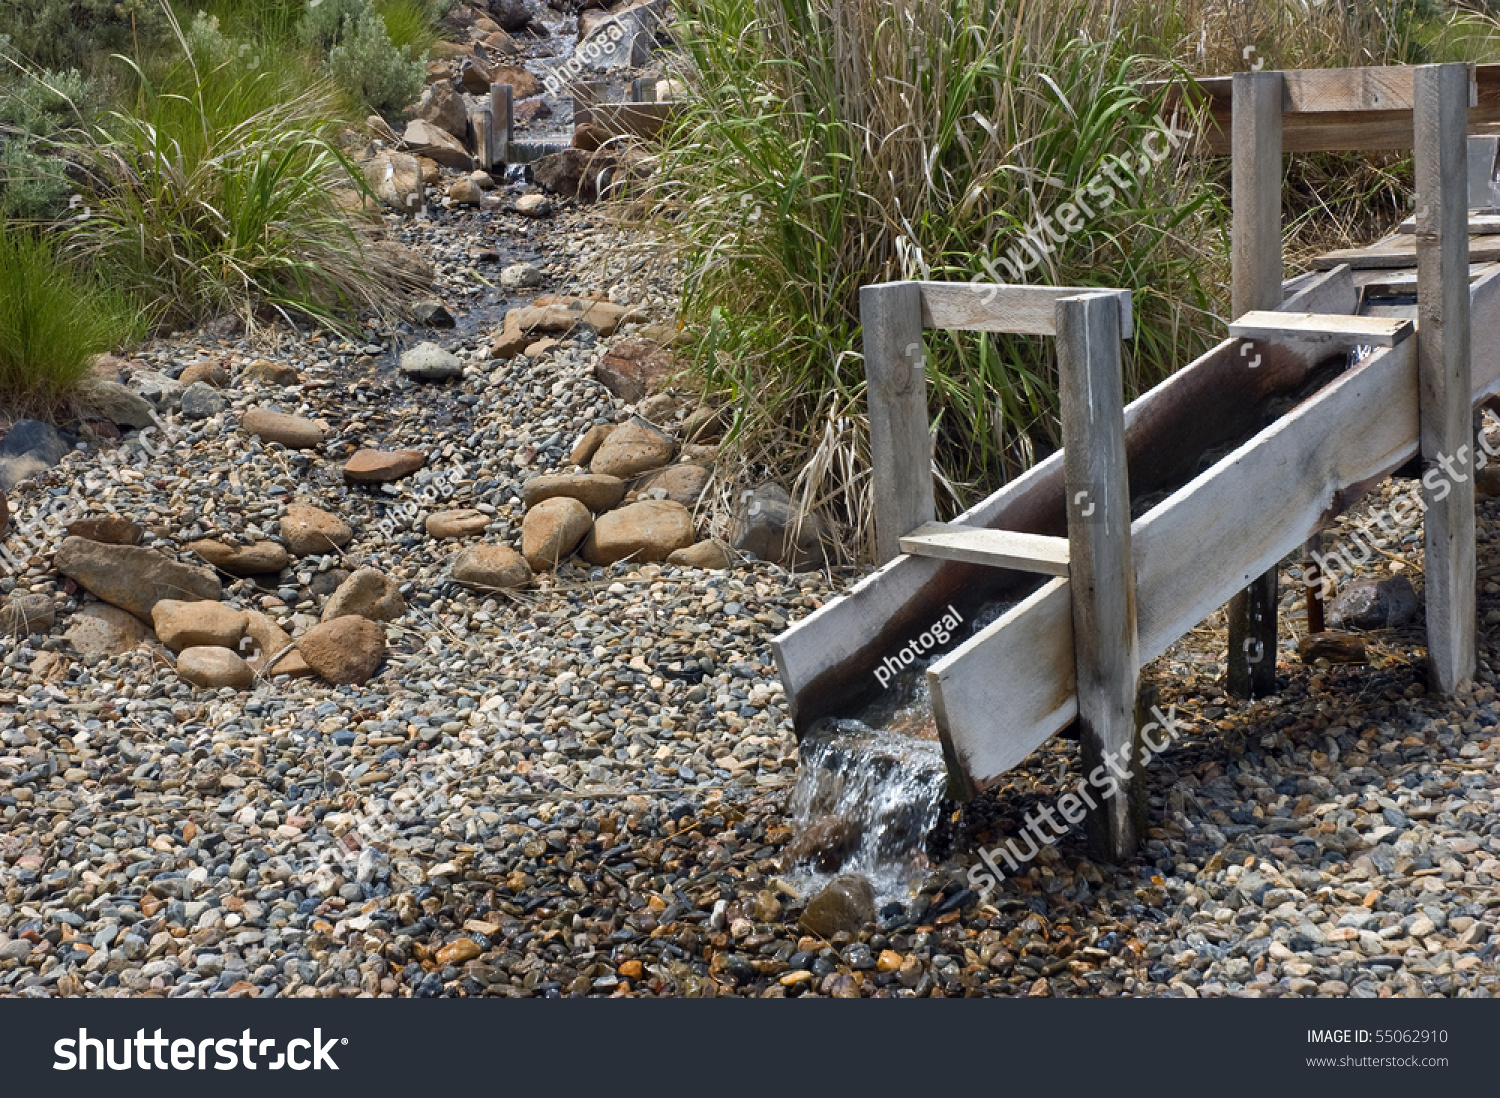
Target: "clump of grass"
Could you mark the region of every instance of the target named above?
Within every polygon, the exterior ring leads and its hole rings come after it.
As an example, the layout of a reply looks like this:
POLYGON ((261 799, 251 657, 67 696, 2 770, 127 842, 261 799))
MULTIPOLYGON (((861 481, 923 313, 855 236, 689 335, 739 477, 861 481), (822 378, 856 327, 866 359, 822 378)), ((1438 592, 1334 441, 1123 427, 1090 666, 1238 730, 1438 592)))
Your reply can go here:
POLYGON ((0 402, 8 411, 46 416, 58 410, 87 371, 92 357, 130 344, 141 336, 143 316, 122 294, 63 264, 45 234, 7 226, 0 220, 0 402))
MULTIPOLYGON (((1057 246, 1031 272, 1010 277, 988 274, 1031 226, 1159 128, 1154 107, 1133 88, 1134 60, 1106 36, 1082 37, 1073 29, 1090 22, 1087 0, 979 0, 957 5, 915 0, 705 0, 693 6, 682 35, 694 106, 665 144, 656 194, 671 244, 684 265, 686 319, 700 334, 697 359, 704 386, 734 402, 739 417, 727 458, 741 460, 746 476, 802 473, 802 496, 843 527, 863 534, 867 485, 857 290, 865 284, 909 277, 1134 288, 1141 332, 1128 366, 1131 389, 1149 385, 1189 358, 1209 337, 1201 333, 1221 276, 1213 231, 1220 196, 1200 188, 1179 150, 1057 246)), ((1057 445, 1055 368, 1050 346, 1040 341, 934 335, 928 345, 929 400, 938 429, 938 457, 957 507, 1057 445)))
MULTIPOLYGON (((1073 229, 1006 264, 1029 231, 1069 202, 1161 129, 1160 100, 1142 90, 1145 79, 1269 67, 1324 67, 1441 59, 1431 21, 1450 17, 1406 1, 1376 5, 1190 0, 1150 4, 1056 0, 698 0, 678 5, 683 79, 691 88, 690 107, 663 140, 655 183, 659 231, 684 275, 683 321, 695 337, 695 372, 705 391, 734 404, 737 422, 720 457, 724 478, 795 480, 802 500, 843 531, 842 546, 869 547, 868 462, 858 310, 858 287, 897 278, 1125 287, 1134 292, 1137 325, 1126 359, 1127 399, 1186 364, 1220 336, 1227 299, 1228 160, 1190 157, 1185 143, 1131 177, 1073 229)), ((1003 483, 1060 445, 1054 352, 1048 340, 928 333, 927 373, 939 479, 950 513, 1003 483)), ((1359 157, 1294 158, 1288 181, 1291 260, 1323 242, 1321 225, 1360 235, 1381 230, 1404 211, 1410 162, 1394 155, 1352 172, 1359 157)))
POLYGON ((408 51, 410 56, 423 61, 432 47, 440 38, 435 21, 433 8, 424 0, 376 0, 375 7, 383 21, 388 38, 397 49, 408 51))
POLYGON ((72 254, 109 271, 115 283, 153 306, 165 323, 180 326, 234 312, 251 324, 268 309, 310 315, 329 323, 355 309, 388 307, 403 291, 397 274, 369 261, 359 207, 366 188, 361 175, 331 140, 331 120, 338 118, 333 92, 324 84, 290 92, 270 74, 237 62, 238 50, 227 61, 213 58, 214 28, 197 25, 191 37, 172 21, 182 52, 177 63, 159 70, 160 85, 140 65, 129 63, 139 87, 133 110, 116 111, 69 146, 68 153, 94 183, 89 216, 68 232, 72 254))

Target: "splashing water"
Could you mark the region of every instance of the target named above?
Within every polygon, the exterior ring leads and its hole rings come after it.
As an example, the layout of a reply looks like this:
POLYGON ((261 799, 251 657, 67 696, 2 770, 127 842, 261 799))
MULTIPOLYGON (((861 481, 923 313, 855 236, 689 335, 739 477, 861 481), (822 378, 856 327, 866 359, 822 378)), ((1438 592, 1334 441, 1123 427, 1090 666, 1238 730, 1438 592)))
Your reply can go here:
MULTIPOLYGON (((927 869, 926 840, 937 823, 947 777, 926 678, 928 660, 920 660, 898 674, 857 719, 827 719, 814 726, 800 744, 800 769, 789 807, 794 833, 803 845, 798 884, 810 895, 839 873, 859 873, 871 881, 880 902, 906 898, 927 869)), ((1014 604, 1002 603, 987 607, 968 624, 975 634, 1014 604)))
POLYGON ((839 864, 826 874, 810 869, 806 884, 814 892, 836 873, 859 873, 871 881, 880 900, 905 897, 927 867, 924 842, 936 823, 947 777, 939 743, 874 729, 858 720, 836 720, 814 730, 803 740, 801 768, 790 806, 795 832, 806 835, 821 821, 838 821, 837 839, 844 852, 839 864))

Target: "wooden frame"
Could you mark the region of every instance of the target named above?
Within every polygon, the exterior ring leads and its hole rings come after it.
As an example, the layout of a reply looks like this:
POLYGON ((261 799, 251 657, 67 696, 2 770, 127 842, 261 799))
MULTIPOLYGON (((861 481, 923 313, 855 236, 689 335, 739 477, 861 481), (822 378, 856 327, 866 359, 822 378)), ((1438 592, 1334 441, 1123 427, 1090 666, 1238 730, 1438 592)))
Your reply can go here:
MULTIPOLYGON (((882 557, 904 552, 1001 568, 1071 576, 1079 723, 1087 770, 1107 759, 1139 769, 1136 729, 1138 675, 1134 563, 1130 550, 1130 502, 1124 434, 1121 340, 1132 325, 1128 291, 900 281, 861 288, 861 310, 871 434, 876 533, 882 557), (1015 334, 1053 335, 1057 340, 1067 513, 1067 539, 935 523, 922 330, 935 327, 1015 334)), ((1089 838, 1098 856, 1117 861, 1135 850, 1140 784, 1129 777, 1121 782, 1122 795, 1107 798, 1090 813, 1089 838)))

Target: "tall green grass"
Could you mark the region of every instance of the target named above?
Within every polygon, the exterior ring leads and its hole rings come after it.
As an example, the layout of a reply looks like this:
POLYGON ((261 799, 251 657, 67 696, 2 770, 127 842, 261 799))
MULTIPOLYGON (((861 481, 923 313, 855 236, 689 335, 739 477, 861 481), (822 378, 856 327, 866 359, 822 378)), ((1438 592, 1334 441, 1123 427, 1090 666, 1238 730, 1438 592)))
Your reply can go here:
POLYGON ((47 415, 59 410, 95 355, 126 346, 138 339, 143 330, 143 315, 120 293, 62 263, 51 242, 43 233, 11 227, 0 221, 0 405, 13 414, 47 415))
POLYGON ((117 110, 69 144, 68 153, 94 183, 89 216, 68 231, 71 254, 110 272, 113 283, 150 304, 166 324, 183 325, 234 312, 251 324, 269 310, 313 316, 329 324, 352 310, 393 306, 402 291, 397 275, 367 260, 358 200, 366 191, 362 176, 331 140, 337 101, 326 84, 299 88, 297 81, 245 63, 234 42, 200 21, 187 33, 173 22, 180 53, 170 64, 157 62, 152 70, 128 61, 138 92, 130 110, 117 110))
MULTIPOLYGON (((692 88, 687 111, 663 139, 654 187, 659 232, 684 275, 683 322, 695 338, 696 372, 705 390, 732 403, 737 420, 720 460, 725 483, 770 475, 791 481, 855 551, 869 547, 869 468, 858 313, 859 286, 900 278, 1125 287, 1135 295, 1136 336, 1126 353, 1127 398, 1189 362, 1219 337, 1227 295, 1227 165, 1175 148, 1137 172, 1020 270, 1001 263, 1043 217, 1054 217, 1123 156, 1133 157, 1164 125, 1145 78, 1241 70, 1255 65, 1314 67, 1412 60, 1423 50, 1413 5, 1173 0, 1152 4, 1082 0, 692 0, 678 5, 682 79, 692 88)), ((1056 365, 1049 341, 933 332, 927 341, 929 395, 944 508, 956 510, 1016 475, 1059 445, 1056 365)), ((1346 180, 1349 161, 1302 161, 1291 177, 1293 234, 1313 231, 1332 209, 1355 234, 1400 215, 1407 165, 1396 158, 1346 180)))

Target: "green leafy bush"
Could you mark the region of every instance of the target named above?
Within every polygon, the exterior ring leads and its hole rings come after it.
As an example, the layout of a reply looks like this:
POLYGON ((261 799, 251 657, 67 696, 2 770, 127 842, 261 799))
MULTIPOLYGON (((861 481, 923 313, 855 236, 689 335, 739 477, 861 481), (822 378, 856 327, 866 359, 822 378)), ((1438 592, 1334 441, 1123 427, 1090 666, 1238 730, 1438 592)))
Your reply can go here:
POLYGON ((367 240, 359 223, 363 177, 330 140, 337 107, 326 85, 289 93, 271 75, 239 62, 239 48, 203 24, 179 36, 183 56, 152 78, 133 65, 140 95, 130 111, 115 111, 68 146, 68 153, 99 186, 90 198, 91 216, 69 230, 73 254, 111 272, 112 281, 151 305, 166 322, 181 326, 233 311, 252 323, 266 306, 313 315, 331 322, 348 309, 391 306, 401 290, 397 274, 365 257, 367 240))
POLYGON ((45 235, 7 226, 0 220, 0 403, 8 409, 44 415, 58 408, 87 370, 91 357, 135 342, 143 328, 141 314, 119 293, 62 265, 45 235))
POLYGON ((138 49, 159 41, 166 27, 160 0, 5 0, 0 6, 0 34, 10 35, 30 64, 44 69, 84 68, 98 54, 138 49))
POLYGON ((414 59, 408 49, 398 49, 387 35, 385 24, 380 15, 371 8, 345 27, 337 44, 329 51, 327 64, 330 75, 339 87, 371 110, 386 113, 398 111, 412 103, 419 95, 425 82, 425 69, 421 62, 414 59))

